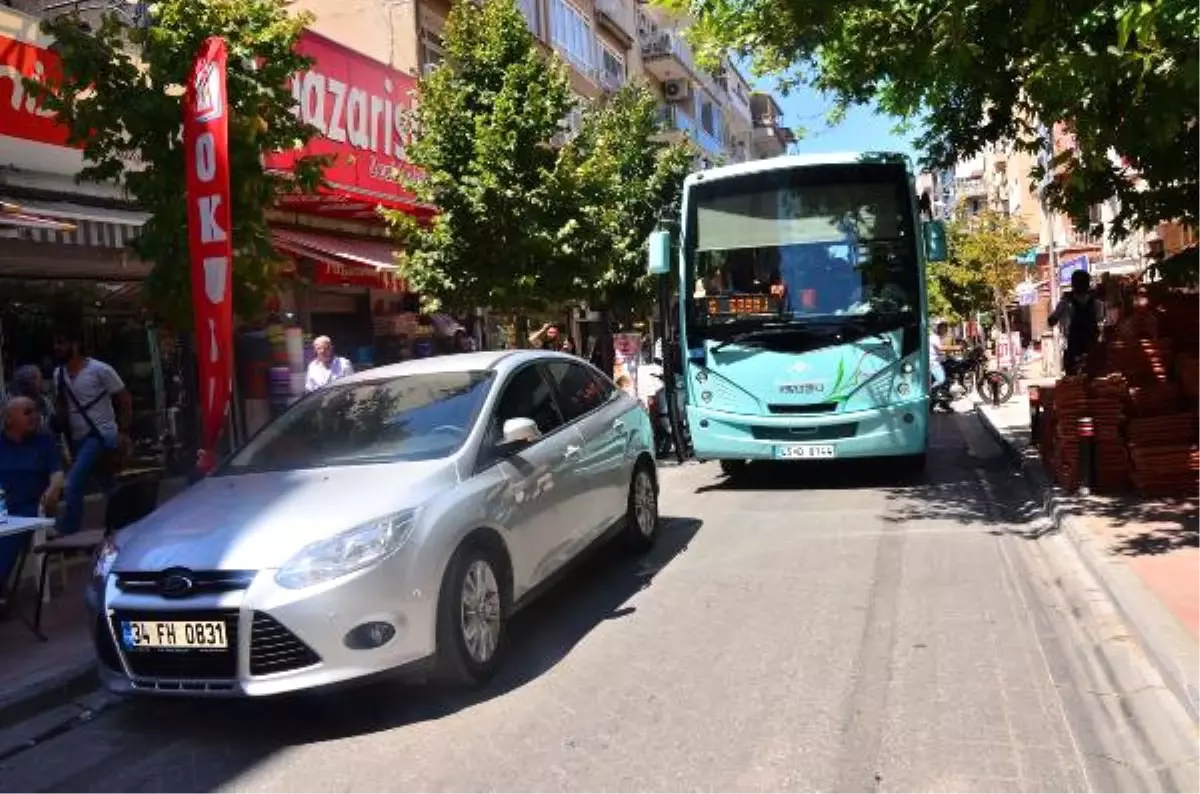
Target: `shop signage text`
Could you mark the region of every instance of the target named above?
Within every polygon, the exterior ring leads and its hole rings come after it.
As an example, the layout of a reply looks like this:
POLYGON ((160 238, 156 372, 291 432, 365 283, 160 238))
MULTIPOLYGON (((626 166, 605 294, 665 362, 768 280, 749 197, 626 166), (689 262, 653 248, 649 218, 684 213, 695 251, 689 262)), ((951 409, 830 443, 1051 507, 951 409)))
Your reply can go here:
POLYGON ((24 78, 56 82, 61 79, 61 61, 55 52, 0 34, 0 134, 36 142, 59 146, 68 146, 68 132, 66 127, 58 123, 54 113, 41 107, 36 97, 25 89, 24 78))
POLYGON ((403 284, 394 271, 366 266, 357 266, 327 261, 318 261, 313 278, 317 283, 334 286, 344 285, 349 286, 360 286, 395 292, 403 291, 403 284))
POLYGON ((405 181, 419 177, 419 171, 404 159, 413 137, 412 110, 416 85, 415 79, 309 31, 305 31, 297 43, 297 51, 313 60, 313 67, 292 77, 291 90, 296 102, 295 112, 299 118, 317 128, 320 134, 299 151, 281 152, 265 158, 269 167, 285 170, 301 155, 332 155, 335 161, 326 169, 325 178, 339 191, 350 190, 371 198, 373 203, 387 203, 386 199, 411 200, 411 195, 403 186, 405 181))
POLYGON ((222 38, 212 37, 203 42, 188 80, 184 104, 184 143, 186 155, 188 232, 191 261, 191 283, 199 374, 202 423, 202 451, 213 453, 224 426, 232 389, 232 338, 230 184, 228 149, 228 109, 226 89, 227 48, 222 38))

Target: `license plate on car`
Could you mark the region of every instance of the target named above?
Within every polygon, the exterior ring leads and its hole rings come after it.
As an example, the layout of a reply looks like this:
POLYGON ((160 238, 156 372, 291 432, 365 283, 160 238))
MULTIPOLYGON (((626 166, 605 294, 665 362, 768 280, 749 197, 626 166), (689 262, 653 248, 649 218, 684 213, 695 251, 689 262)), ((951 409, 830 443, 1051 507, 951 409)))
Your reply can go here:
POLYGON ((127 650, 140 649, 226 649, 228 645, 225 622, 221 621, 123 621, 122 626, 123 643, 127 650))
POLYGON ((831 459, 836 457, 835 447, 831 445, 811 444, 794 444, 777 447, 776 452, 777 459, 802 460, 831 459))

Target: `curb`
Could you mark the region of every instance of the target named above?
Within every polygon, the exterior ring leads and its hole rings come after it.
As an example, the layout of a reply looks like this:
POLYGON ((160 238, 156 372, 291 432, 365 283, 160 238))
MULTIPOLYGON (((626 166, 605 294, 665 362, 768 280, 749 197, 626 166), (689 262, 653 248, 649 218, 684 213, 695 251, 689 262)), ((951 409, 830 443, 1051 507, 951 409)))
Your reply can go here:
POLYGON ((1028 478, 1041 500, 1042 507, 1054 526, 1072 543, 1092 576, 1098 581, 1171 693, 1192 721, 1200 723, 1200 686, 1189 676, 1187 664, 1176 660, 1178 648, 1189 648, 1193 654, 1188 661, 1193 671, 1200 665, 1200 656, 1196 644, 1136 578, 1135 574, 1111 563, 1088 532, 1080 526, 1080 518, 1067 497, 1049 478, 1039 458, 1030 454, 1029 448, 1022 450, 998 428, 981 406, 977 406, 976 414, 985 430, 998 442, 1021 473, 1028 478))
POLYGON ((69 702, 96 689, 100 683, 95 661, 89 655, 86 659, 62 672, 22 687, 10 692, 0 693, 0 728, 6 728, 31 718, 44 711, 69 702))

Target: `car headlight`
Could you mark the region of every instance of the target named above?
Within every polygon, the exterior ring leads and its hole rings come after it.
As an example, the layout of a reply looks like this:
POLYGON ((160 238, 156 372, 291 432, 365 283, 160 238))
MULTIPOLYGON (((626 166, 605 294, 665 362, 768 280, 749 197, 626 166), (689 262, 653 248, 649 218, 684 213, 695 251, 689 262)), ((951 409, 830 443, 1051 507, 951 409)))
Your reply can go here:
POLYGON ((288 589, 301 589, 344 576, 376 563, 392 554, 406 542, 415 525, 416 511, 411 509, 377 519, 329 538, 308 545, 290 559, 275 575, 276 583, 288 589))
POLYGON ((115 563, 119 550, 113 538, 105 538, 100 546, 96 550, 93 563, 93 577, 97 579, 106 579, 115 563))

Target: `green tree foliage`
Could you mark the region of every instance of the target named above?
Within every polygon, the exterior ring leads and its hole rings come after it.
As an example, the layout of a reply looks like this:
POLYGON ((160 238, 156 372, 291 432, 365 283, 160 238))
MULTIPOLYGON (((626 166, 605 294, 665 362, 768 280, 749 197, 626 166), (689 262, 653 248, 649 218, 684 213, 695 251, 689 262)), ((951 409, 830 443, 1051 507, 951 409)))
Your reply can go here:
POLYGON ((927 273, 931 314, 965 320, 978 312, 995 311, 1001 317, 1007 316, 1004 310, 1026 270, 1015 259, 1028 250, 1031 243, 1022 227, 1008 216, 988 210, 971 217, 962 217, 948 226, 949 257, 946 262, 928 264, 927 273))
POLYGON ((662 210, 679 202, 684 177, 692 169, 692 154, 685 144, 664 144, 654 141, 660 130, 656 99, 643 83, 631 83, 604 101, 597 103, 585 114, 582 132, 572 144, 583 156, 584 183, 598 184, 604 197, 601 217, 601 242, 589 267, 595 278, 589 279, 582 296, 591 303, 621 313, 649 313, 654 301, 656 279, 646 274, 646 240, 657 224, 662 210))
POLYGON ((186 173, 182 131, 182 88, 202 41, 215 34, 225 38, 229 51, 227 87, 230 112, 229 137, 235 311, 245 315, 256 313, 274 282, 279 258, 273 248, 265 215, 278 196, 295 188, 313 189, 320 180, 324 160, 305 157, 298 165, 293 179, 265 172, 262 155, 303 145, 316 131, 293 115, 294 102, 286 81, 311 63, 293 50, 298 36, 312 17, 290 14, 288 0, 160 0, 151 5, 151 25, 132 29, 110 15, 96 31, 74 15, 45 20, 41 28, 57 40, 63 63, 63 78, 59 85, 28 84, 69 128, 73 142, 82 144, 86 162, 81 180, 118 182, 151 216, 133 245, 141 258, 154 264, 147 288, 152 305, 170 320, 187 328, 192 316, 185 188, 186 173))
POLYGON ((1087 207, 1115 196, 1122 207, 1112 232, 1120 236, 1128 229, 1173 219, 1197 221, 1199 164, 1197 127, 1200 68, 1197 31, 1200 12, 1194 0, 1104 0, 1087 3, 1058 3, 1045 0, 946 0, 822 2, 818 0, 658 0, 699 17, 693 36, 710 54, 731 46, 754 58, 759 72, 782 72, 832 96, 839 115, 851 106, 876 101, 884 112, 922 124, 925 131, 917 142, 932 166, 946 166, 977 153, 990 143, 1008 141, 1030 150, 1039 145, 1034 120, 1065 122, 1075 137, 1076 149, 1049 195, 1056 207, 1069 211, 1079 227, 1087 228, 1087 207), (1110 151, 1128 159, 1128 167, 1110 158, 1110 151))
POLYGON ((445 63, 420 83, 420 101, 415 112, 418 135, 407 154, 425 176, 412 187, 420 199, 440 209, 430 224, 420 225, 401 212, 385 214, 407 247, 399 262, 402 273, 430 308, 483 306, 516 314, 534 314, 542 305, 569 296, 575 285, 571 269, 563 266, 562 255, 582 245, 601 208, 599 195, 591 195, 591 213, 582 214, 577 152, 553 145, 573 104, 568 73, 561 63, 542 58, 519 10, 511 0, 487 0, 483 4, 455 3, 444 31, 445 63))
POLYGON ((405 245, 400 270, 429 308, 482 306, 516 315, 532 315, 568 301, 586 299, 602 302, 639 301, 649 292, 644 273, 644 242, 661 207, 677 198, 686 158, 677 147, 664 147, 651 140, 657 132, 654 100, 643 87, 630 87, 583 113, 582 132, 568 141, 563 120, 576 108, 566 68, 556 56, 542 54, 514 0, 485 0, 481 3, 457 3, 451 11, 444 34, 445 62, 422 81, 414 127, 420 132, 407 154, 424 175, 411 186, 420 199, 440 209, 433 221, 422 225, 400 212, 384 213, 405 245))

